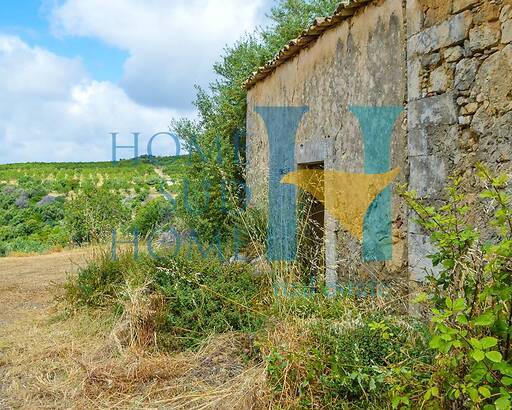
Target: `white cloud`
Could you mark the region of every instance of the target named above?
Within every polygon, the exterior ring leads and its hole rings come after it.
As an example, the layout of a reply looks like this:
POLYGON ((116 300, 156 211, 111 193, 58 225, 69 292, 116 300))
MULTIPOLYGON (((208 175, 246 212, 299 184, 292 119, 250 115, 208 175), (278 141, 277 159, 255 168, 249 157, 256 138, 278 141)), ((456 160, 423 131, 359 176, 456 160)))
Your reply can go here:
POLYGON ((44 49, 29 46, 17 37, 0 35, 0 163, 35 161, 83 161, 111 159, 111 141, 110 132, 120 132, 120 143, 129 144, 131 132, 141 132, 141 153, 145 152, 143 144, 155 132, 166 131, 172 116, 192 114, 174 111, 170 109, 146 107, 131 100, 123 89, 109 82, 99 82, 89 77, 80 60, 60 57, 44 49))
MULTIPOLYGON (((212 64, 218 60, 224 46, 238 40, 243 33, 252 31, 262 20, 264 9, 270 0, 42 0, 49 15, 53 33, 59 36, 84 36, 94 38, 127 52, 129 56, 124 65, 120 84, 92 79, 80 58, 65 58, 40 47, 30 46, 18 37, 0 34, 0 163, 35 161, 74 161, 111 160, 111 132, 120 132, 120 144, 130 144, 130 132, 141 132, 141 153, 145 152, 144 144, 156 132, 166 131, 172 117, 195 115, 190 104, 194 97, 194 83, 205 85, 213 79, 212 64)), ((161 153, 164 147, 171 153, 172 143, 156 143, 155 154, 161 153)))
POLYGON ((62 98, 63 94, 67 94, 71 86, 81 79, 84 75, 82 64, 79 59, 72 59, 62 58, 41 48, 31 48, 17 37, 9 36, 0 36, 0 87, 2 91, 9 94, 38 96, 50 100, 62 98))
POLYGON ((54 33, 61 35, 87 36, 97 38, 113 46, 127 51, 130 56, 125 63, 121 85, 130 97, 143 104, 153 106, 169 106, 177 108, 187 108, 194 96, 193 84, 206 85, 212 78, 212 63, 216 61, 224 46, 237 40, 243 33, 252 31, 261 21, 264 6, 267 0, 130 0, 66 0, 51 11, 51 19, 54 33))

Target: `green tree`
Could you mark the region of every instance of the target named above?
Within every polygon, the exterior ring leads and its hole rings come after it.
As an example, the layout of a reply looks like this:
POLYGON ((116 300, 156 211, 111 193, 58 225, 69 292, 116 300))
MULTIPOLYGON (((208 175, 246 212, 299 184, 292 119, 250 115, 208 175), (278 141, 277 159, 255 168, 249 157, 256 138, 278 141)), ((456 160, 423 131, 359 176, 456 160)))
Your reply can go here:
POLYGON ((70 239, 72 243, 80 245, 89 242, 98 242, 107 239, 111 234, 112 230, 118 227, 129 218, 129 214, 123 203, 120 195, 105 189, 92 189, 78 193, 74 198, 66 203, 65 212, 65 225, 70 235, 70 239))
POLYGON ((340 1, 326 0, 315 0, 311 1, 299 0, 283 0, 273 7, 267 17, 271 19, 271 24, 267 27, 261 30, 261 36, 266 49, 273 54, 277 53, 286 43, 300 35, 303 30, 310 26, 315 18, 332 15, 340 3, 340 1))
POLYGON ((171 220, 173 213, 173 206, 169 201, 162 197, 159 197, 148 202, 142 205, 137 209, 133 224, 132 225, 132 232, 135 228, 142 236, 146 236, 154 229, 158 227, 162 227, 171 220))
POLYGON ((245 80, 259 67, 269 60, 277 51, 307 28, 315 17, 332 14, 339 3, 337 0, 285 0, 279 2, 269 13, 270 24, 241 39, 233 45, 225 48, 225 52, 213 67, 218 79, 211 83, 208 90, 197 87, 197 95, 195 103, 199 113, 199 121, 180 119, 173 121, 171 128, 184 139, 186 147, 190 154, 190 169, 184 183, 184 195, 178 202, 178 211, 182 219, 205 240, 210 240, 218 234, 225 238, 229 236, 233 222, 230 210, 241 205, 244 193, 241 187, 243 183, 244 140, 246 113, 246 91, 243 86, 245 80))

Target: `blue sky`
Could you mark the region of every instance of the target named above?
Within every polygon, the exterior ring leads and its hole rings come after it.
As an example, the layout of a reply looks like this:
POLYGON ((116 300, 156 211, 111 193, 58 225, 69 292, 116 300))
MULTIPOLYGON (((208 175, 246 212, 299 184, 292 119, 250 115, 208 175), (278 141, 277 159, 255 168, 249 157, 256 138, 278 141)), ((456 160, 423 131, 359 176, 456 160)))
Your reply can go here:
MULTIPOLYGON (((226 45, 265 22, 265 12, 269 9, 271 0, 110 0, 19 0, 2 2, 0 9, 0 147, 0 163, 36 161, 82 161, 110 159, 110 132, 118 132, 128 143, 130 132, 141 132, 142 146, 154 133, 166 131, 172 118, 183 116, 194 117, 195 113, 191 103, 194 97, 194 84, 205 86, 213 79, 212 66, 226 45)), ((172 143, 160 149, 172 151, 172 143)))
POLYGON ((0 31, 5 34, 10 34, 18 36, 31 46, 40 46, 59 55, 73 58, 77 57, 82 59, 87 70, 94 79, 117 82, 122 78, 123 68, 123 63, 128 56, 127 52, 106 44, 98 39, 72 36, 60 36, 52 35, 49 21, 50 3, 39 0, 22 0, 20 1, 11 1, 7 4, 3 4, 0 16, 0 31))

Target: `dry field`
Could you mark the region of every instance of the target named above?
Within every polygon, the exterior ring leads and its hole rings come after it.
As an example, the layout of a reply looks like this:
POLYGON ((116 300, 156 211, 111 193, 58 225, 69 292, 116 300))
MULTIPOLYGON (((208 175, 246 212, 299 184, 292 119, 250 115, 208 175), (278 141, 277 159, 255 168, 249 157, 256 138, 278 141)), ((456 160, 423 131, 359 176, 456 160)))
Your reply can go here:
MULTIPOLYGON (((126 323, 114 323, 111 312, 78 312, 68 313, 54 302, 54 295, 59 292, 58 284, 64 281, 67 273, 72 273, 90 257, 90 251, 69 251, 47 255, 0 258, 0 409, 21 408, 159 408, 182 409, 245 409, 266 407, 264 395, 265 375, 261 366, 245 364, 239 357, 244 343, 232 334, 211 339, 199 352, 188 352, 172 355, 159 352, 155 346, 144 349, 122 341, 114 329, 127 328, 126 323)), ((141 303, 133 300, 134 306, 125 306, 128 312, 141 303)))

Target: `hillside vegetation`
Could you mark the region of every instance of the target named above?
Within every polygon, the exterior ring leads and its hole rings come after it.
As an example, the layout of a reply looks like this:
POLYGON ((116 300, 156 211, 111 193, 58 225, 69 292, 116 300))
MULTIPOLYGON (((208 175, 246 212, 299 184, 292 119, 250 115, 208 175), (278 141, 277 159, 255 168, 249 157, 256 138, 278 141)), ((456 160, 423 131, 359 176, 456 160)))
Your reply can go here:
POLYGON ((36 163, 0 165, 0 256, 11 252, 18 253, 42 252, 47 250, 82 244, 95 239, 95 227, 107 234, 106 230, 118 227, 128 231, 132 220, 136 219, 152 201, 161 196, 158 192, 163 189, 171 191, 178 191, 187 168, 188 157, 166 158, 143 158, 136 161, 124 160, 114 164, 110 162, 98 163, 36 163), (86 220, 86 213, 82 212, 85 206, 97 210, 86 220), (97 227, 100 220, 108 222, 104 227, 97 227))
MULTIPOLYGON (((471 214, 477 205, 465 192, 462 180, 455 178, 447 191, 445 199, 438 207, 429 207, 416 200, 414 193, 403 192, 403 196, 418 216, 418 222, 428 231, 437 250, 431 257, 439 270, 413 299, 411 289, 394 289, 381 295, 369 292, 350 293, 350 288, 332 298, 325 291, 323 277, 315 284, 308 284, 307 268, 300 263, 268 263, 256 258, 249 262, 233 260, 229 263, 220 259, 214 250, 204 253, 196 246, 158 248, 156 253, 134 255, 132 251, 120 252, 114 261, 108 253, 99 257, 68 279, 60 298, 68 312, 109 312, 114 322, 112 330, 121 348, 149 355, 166 353, 172 355, 201 351, 228 335, 238 346, 232 353, 243 366, 232 377, 248 378, 227 395, 228 399, 250 394, 251 406, 239 404, 231 408, 341 409, 426 408, 457 408, 510 409, 512 389, 512 204, 507 177, 494 177, 481 168, 481 205, 488 210, 489 222, 496 230, 490 239, 480 224, 473 224, 471 214), (416 318, 407 315, 408 305, 429 313, 416 318), (258 379, 258 391, 245 389, 258 379)), ((259 224, 242 212, 247 240, 241 250, 247 254, 266 245, 259 242, 259 224)), ((193 409, 208 405, 211 397, 204 396, 193 409)), ((212 369, 214 381, 224 373, 212 369)), ((177 397, 167 397, 170 404, 177 397)))

